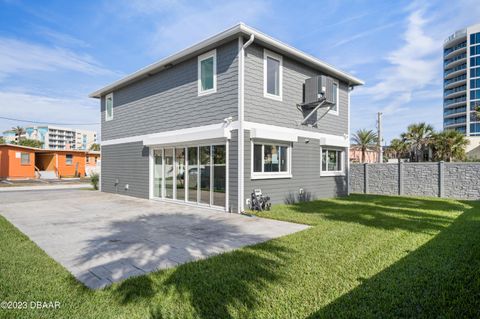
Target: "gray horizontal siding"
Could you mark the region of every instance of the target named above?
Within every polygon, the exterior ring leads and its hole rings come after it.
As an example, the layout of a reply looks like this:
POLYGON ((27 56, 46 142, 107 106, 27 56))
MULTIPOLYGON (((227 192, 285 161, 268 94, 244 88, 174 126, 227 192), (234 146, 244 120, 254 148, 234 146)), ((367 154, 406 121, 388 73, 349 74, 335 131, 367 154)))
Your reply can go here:
POLYGON ((231 116, 237 119, 238 109, 238 65, 237 61, 238 41, 234 40, 217 48, 217 92, 203 96, 198 96, 197 77, 197 57, 182 62, 177 65, 115 91, 113 96, 114 104, 113 120, 104 122, 105 111, 104 96, 101 101, 101 126, 102 140, 107 140, 166 131, 177 129, 220 123, 227 117, 231 116))
MULTIPOLYGON (((342 135, 348 132, 348 86, 344 83, 340 83, 339 99, 339 115, 328 114, 318 122, 318 128, 309 128, 303 125, 298 125, 303 119, 303 114, 297 109, 296 104, 301 103, 303 98, 303 85, 306 78, 321 74, 312 68, 284 56, 283 57, 283 101, 278 101, 264 97, 263 58, 263 47, 253 44, 247 48, 247 53, 245 63, 245 120, 255 122, 268 124, 292 128, 302 129, 337 135, 342 135)), ((324 110, 319 110, 319 115, 323 114, 324 110)))
POLYGON ((305 139, 300 138, 298 143, 293 143, 292 152, 292 178, 278 179, 251 179, 251 158, 252 154, 249 130, 245 132, 245 198, 249 198, 253 189, 260 188, 264 194, 270 196, 273 204, 282 204, 289 193, 298 194, 298 190, 302 188, 306 191, 310 192, 315 199, 343 196, 347 195, 347 176, 320 176, 320 149, 319 140, 311 139, 309 143, 305 143, 305 139))
POLYGON ((102 146, 101 153, 102 160, 101 171, 101 183, 102 191, 112 193, 127 195, 144 198, 149 198, 149 152, 148 148, 143 146, 142 142, 136 142, 134 143, 129 143, 105 146, 102 146), (125 184, 129 184, 129 189, 125 190, 125 184), (118 185, 115 186, 116 179, 118 179, 118 185))

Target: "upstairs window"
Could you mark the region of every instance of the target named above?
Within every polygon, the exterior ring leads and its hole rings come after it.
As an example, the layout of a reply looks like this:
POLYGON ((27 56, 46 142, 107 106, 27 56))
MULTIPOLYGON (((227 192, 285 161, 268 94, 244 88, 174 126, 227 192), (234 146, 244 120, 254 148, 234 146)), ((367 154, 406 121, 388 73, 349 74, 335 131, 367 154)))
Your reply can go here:
POLYGON ((338 111, 339 107, 338 108, 339 102, 339 87, 338 83, 334 82, 332 86, 333 93, 332 91, 333 98, 333 102, 336 103, 331 107, 330 112, 331 113, 337 115, 338 115, 338 111))
POLYGON ((109 121, 113 119, 113 93, 111 93, 106 96, 105 101, 106 110, 105 113, 105 121, 109 121))
POLYGON ((214 50, 209 52, 198 57, 198 95, 204 95, 216 92, 216 50, 214 50))
POLYGON ((270 98, 278 100, 282 100, 282 82, 283 64, 283 60, 281 56, 273 53, 267 50, 264 50, 264 96, 270 98))

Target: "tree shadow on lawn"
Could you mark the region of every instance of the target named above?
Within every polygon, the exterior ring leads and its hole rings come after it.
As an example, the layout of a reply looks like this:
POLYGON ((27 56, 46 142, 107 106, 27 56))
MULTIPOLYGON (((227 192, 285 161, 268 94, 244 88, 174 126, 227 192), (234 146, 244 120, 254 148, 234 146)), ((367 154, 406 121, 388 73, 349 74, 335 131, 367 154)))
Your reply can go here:
POLYGON ((294 256, 293 250, 270 241, 264 243, 209 258, 181 265, 176 268, 152 273, 144 276, 130 278, 110 288, 121 304, 134 303, 143 303, 146 307, 150 307, 150 318, 154 319, 163 318, 222 318, 243 317, 256 306, 259 297, 268 285, 282 279, 282 273, 280 268, 287 265, 288 260, 294 256))
MULTIPOLYGON (((294 251, 276 242, 268 241, 268 237, 256 232, 247 233, 242 229, 222 218, 203 216, 199 214, 169 214, 165 215, 146 215, 131 219, 111 222, 101 236, 91 239, 85 253, 77 259, 78 264, 91 263, 96 266, 91 270, 108 274, 128 275, 132 265, 148 272, 156 270, 162 262, 174 260, 180 256, 186 262, 196 260, 176 267, 143 275, 135 274, 131 277, 108 288, 120 305, 135 304, 139 306, 151 307, 151 318, 175 317, 184 318, 190 312, 192 317, 209 318, 230 318, 232 309, 249 309, 255 307, 257 297, 268 284, 281 279, 279 269, 294 255, 294 251), (232 252, 218 255, 222 247, 230 250, 258 243, 262 243, 232 252), (106 255, 111 258, 103 259, 106 255), (199 260, 206 257, 211 258, 199 260)), ((259 227, 252 223, 250 227, 259 227)))
POLYGON ((322 200, 296 204, 287 206, 296 213, 307 215, 305 217, 315 225, 319 220, 315 220, 315 216, 329 220, 361 224, 361 225, 389 230, 396 229, 402 229, 414 232, 421 232, 426 233, 437 232, 448 226, 458 214, 469 207, 468 203, 441 200, 433 198, 414 198, 374 195, 349 195, 351 196, 341 198, 322 200))
POLYGON ((262 293, 266 292, 270 284, 282 280, 282 268, 287 266, 289 260, 295 256, 292 250, 270 241, 231 253, 228 253, 202 261, 186 264, 175 269, 161 284, 162 297, 168 296, 167 299, 158 300, 151 309, 151 318, 222 318, 245 317, 255 308, 262 293), (182 306, 188 302, 188 307, 182 306))
POLYGON ((459 317, 469 318, 480 317, 480 202, 462 202, 472 208, 467 209, 449 226, 428 242, 416 250, 383 271, 368 279, 358 278, 362 283, 356 288, 331 303, 309 317, 318 318, 375 317, 379 318, 406 317, 459 317))

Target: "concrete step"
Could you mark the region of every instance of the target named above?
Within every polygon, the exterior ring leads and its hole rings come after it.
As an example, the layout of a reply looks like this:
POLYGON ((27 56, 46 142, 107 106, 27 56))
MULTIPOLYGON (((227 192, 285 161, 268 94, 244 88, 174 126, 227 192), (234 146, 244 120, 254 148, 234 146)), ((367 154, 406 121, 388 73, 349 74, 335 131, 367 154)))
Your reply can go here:
POLYGON ((42 179, 56 179, 58 178, 55 173, 55 171, 39 171, 40 177, 42 179))

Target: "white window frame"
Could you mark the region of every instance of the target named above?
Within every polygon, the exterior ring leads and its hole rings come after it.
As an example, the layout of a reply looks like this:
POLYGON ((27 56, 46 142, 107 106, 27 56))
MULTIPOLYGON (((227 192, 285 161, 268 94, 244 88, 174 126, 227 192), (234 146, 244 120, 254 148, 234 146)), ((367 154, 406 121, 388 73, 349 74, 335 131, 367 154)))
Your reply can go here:
POLYGON ((210 94, 217 92, 217 60, 216 49, 213 50, 198 56, 197 68, 198 70, 197 72, 198 92, 198 96, 202 96, 210 94), (211 89, 206 90, 202 90, 201 79, 201 62, 212 57, 213 57, 213 88, 211 89))
POLYGON ((320 176, 345 176, 345 159, 346 149, 344 148, 333 147, 325 146, 321 146, 320 149, 320 176), (323 151, 335 151, 340 152, 340 164, 341 170, 339 171, 328 171, 328 162, 327 165, 327 171, 323 171, 322 168, 322 157, 323 151))
POLYGON ((279 101, 283 100, 282 95, 283 97, 283 57, 280 55, 272 52, 266 49, 264 49, 263 60, 264 58, 264 82, 264 97, 279 101), (268 93, 267 88, 267 61, 268 57, 279 61, 279 95, 276 95, 268 93))
POLYGON ((108 94, 105 97, 105 121, 109 121, 113 119, 113 110, 114 112, 113 103, 113 92, 108 94), (107 105, 107 101, 110 97, 112 101, 112 110, 110 118, 108 115, 107 105))
POLYGON ((257 141, 251 140, 251 179, 264 179, 287 178, 292 178, 291 168, 292 166, 292 147, 291 143, 278 142, 272 141, 273 142, 263 141, 257 141), (264 146, 267 145, 278 146, 282 146, 287 148, 287 171, 285 172, 254 172, 254 145, 257 144, 262 145, 262 162, 261 166, 263 171, 264 167, 264 146))
POLYGON ((340 102, 339 97, 340 87, 340 83, 336 80, 332 83, 337 86, 336 101, 336 110, 332 109, 329 110, 329 114, 336 115, 338 116, 339 114, 340 102))

